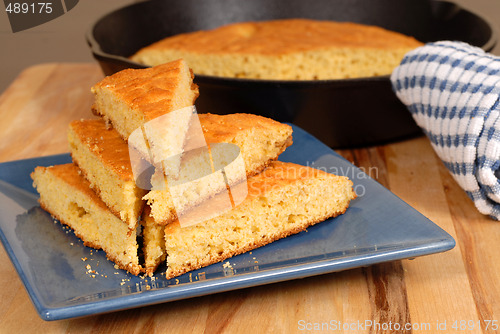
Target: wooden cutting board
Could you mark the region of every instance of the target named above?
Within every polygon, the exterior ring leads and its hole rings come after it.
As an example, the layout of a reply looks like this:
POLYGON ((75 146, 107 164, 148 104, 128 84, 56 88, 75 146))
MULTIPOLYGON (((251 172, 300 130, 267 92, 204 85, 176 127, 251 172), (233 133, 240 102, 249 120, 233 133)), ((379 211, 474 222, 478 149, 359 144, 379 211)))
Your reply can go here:
MULTIPOLYGON (((458 245, 449 252, 408 260, 398 261, 308 278, 107 314, 54 322, 45 322, 39 318, 4 249, 0 246, 0 285, 0 333, 113 333, 272 333, 316 333, 318 326, 333 333, 496 333, 500 326, 500 224, 478 213, 472 203, 454 181, 435 154, 425 136, 384 146, 338 151, 344 156, 444 229, 456 239, 458 245)), ((89 88, 103 76, 96 64, 53 64, 40 65, 26 69, 0 97, 0 162, 68 152, 66 130, 70 120, 91 117, 92 96, 89 88)))
POLYGON ((94 64, 45 64, 25 69, 0 97, 1 123, 2 138, 7 140, 0 141, 0 162, 19 159, 65 152, 69 151, 66 139, 66 129, 70 121, 77 119, 94 117, 91 112, 92 98, 90 90, 91 85, 102 79, 103 75, 99 68, 94 64))

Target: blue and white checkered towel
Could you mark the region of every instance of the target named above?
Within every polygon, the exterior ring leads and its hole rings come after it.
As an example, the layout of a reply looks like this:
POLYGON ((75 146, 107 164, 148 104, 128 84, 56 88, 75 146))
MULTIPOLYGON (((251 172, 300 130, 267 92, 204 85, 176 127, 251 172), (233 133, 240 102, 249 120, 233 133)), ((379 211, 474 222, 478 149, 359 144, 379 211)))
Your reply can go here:
POLYGON ((394 90, 401 101, 406 104, 416 122, 423 130, 430 140, 435 150, 455 179, 473 201, 479 211, 500 221, 500 181, 497 176, 500 172, 500 58, 484 52, 480 49, 461 42, 442 41, 425 45, 407 54, 401 63, 392 74, 391 79, 394 90))

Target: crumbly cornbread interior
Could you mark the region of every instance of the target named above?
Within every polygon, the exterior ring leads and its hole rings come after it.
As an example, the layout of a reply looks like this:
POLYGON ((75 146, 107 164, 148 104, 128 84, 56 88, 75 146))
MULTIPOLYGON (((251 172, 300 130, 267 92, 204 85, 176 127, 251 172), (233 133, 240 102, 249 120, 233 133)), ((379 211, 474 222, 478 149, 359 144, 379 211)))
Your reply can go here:
POLYGON ((352 187, 352 182, 346 177, 333 175, 309 167, 275 161, 265 171, 248 179, 248 196, 241 204, 232 210, 212 219, 196 225, 181 228, 178 224, 169 224, 165 229, 167 264, 166 278, 171 278, 192 270, 206 266, 299 232, 314 224, 344 213, 349 205, 350 201, 356 197, 352 187))
MULTIPOLYGON (((288 125, 260 116, 247 114, 232 114, 226 115, 198 114, 207 143, 219 143, 223 142, 237 145, 240 149, 245 165, 247 177, 260 172, 272 161, 276 159, 286 148, 292 144, 292 128, 288 125)), ((157 190, 153 189, 143 197, 151 208, 151 215, 158 224, 166 224, 172 221, 177 217, 171 195, 168 190, 157 190)), ((206 187, 200 183, 200 190, 207 193, 196 197, 208 198, 216 194, 221 189, 213 186, 212 179, 206 178, 206 187)))
POLYGON ((103 116, 122 136, 126 141, 134 130, 140 128, 147 122, 171 112, 177 110, 194 105, 195 101, 199 94, 198 88, 193 82, 193 74, 184 60, 178 59, 165 64, 146 69, 126 69, 105 78, 91 88, 95 98, 93 109, 94 113, 103 116))
POLYGON ((35 186, 40 195, 40 204, 43 209, 49 212, 62 223, 72 228, 77 236, 84 241, 84 245, 98 249, 103 249, 110 260, 114 262, 122 269, 126 270, 135 275, 142 273, 142 267, 139 263, 138 253, 137 234, 135 230, 130 230, 127 225, 114 215, 100 199, 90 187, 89 183, 80 173, 78 168, 73 164, 66 164, 48 167, 37 167, 31 175, 35 186))
POLYGON ((130 159, 128 146, 116 130, 108 128, 103 119, 90 119, 88 120, 77 120, 70 123, 68 131, 68 140, 72 158, 79 167, 85 177, 89 182, 91 187, 99 196, 116 216, 128 224, 130 229, 136 229, 144 204, 142 198, 147 191, 138 187, 134 177, 130 159))
POLYGON ((144 267, 147 275, 152 276, 160 264, 165 262, 166 257, 164 231, 164 226, 155 223, 153 219, 147 211, 150 208, 147 208, 141 221, 142 227, 143 248, 144 260, 144 267))

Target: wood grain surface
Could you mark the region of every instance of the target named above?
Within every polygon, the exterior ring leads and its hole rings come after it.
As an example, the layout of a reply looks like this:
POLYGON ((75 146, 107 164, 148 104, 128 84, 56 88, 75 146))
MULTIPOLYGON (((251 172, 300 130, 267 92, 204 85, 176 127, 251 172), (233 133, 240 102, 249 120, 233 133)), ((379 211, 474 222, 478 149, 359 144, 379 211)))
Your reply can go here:
MULTIPOLYGON (((425 136, 383 146, 337 151, 452 235, 458 243, 453 250, 443 253, 318 276, 107 314, 75 319, 47 322, 39 318, 4 248, 0 246, 0 333, 319 333, 500 333, 500 224, 478 213, 472 203, 454 181, 435 154, 425 136)), ((0 162, 68 152, 66 130, 70 120, 93 117, 90 111, 92 98, 89 87, 103 77, 96 64, 53 64, 40 65, 26 69, 0 97, 0 162)))

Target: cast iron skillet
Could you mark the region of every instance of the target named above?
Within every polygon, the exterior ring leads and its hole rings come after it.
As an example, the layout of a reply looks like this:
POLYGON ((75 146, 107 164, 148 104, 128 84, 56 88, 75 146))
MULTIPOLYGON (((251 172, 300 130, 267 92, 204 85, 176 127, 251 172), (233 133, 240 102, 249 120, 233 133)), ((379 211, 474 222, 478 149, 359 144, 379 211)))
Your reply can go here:
MULTIPOLYGON (((484 19, 449 2, 425 0, 166 0, 157 0, 137 3, 113 12, 99 19, 87 33, 87 42, 106 76, 126 68, 141 68, 145 67, 126 59, 140 48, 168 36, 180 33, 213 28, 233 22, 267 20, 285 18, 307 18, 323 20, 348 21, 376 25, 412 36, 424 42, 448 39, 464 41, 490 52, 496 41, 492 28, 484 19)), ((195 82, 199 85, 200 95, 195 104, 199 113, 209 112, 218 114, 237 113, 252 113, 270 117, 283 122, 293 122, 311 133, 331 147, 339 148, 374 145, 415 136, 421 133, 408 112, 393 93, 388 76, 369 78, 338 80, 297 81, 238 79, 196 75, 195 82)))

